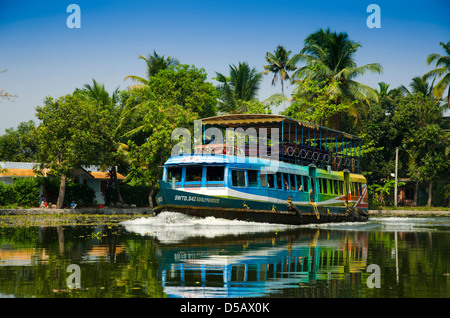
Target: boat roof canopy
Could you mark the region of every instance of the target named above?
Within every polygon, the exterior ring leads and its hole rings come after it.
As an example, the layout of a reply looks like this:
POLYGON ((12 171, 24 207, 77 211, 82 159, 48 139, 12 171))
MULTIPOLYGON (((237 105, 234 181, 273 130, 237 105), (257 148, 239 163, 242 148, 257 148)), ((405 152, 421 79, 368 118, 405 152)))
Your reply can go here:
POLYGON ((329 128, 291 118, 283 115, 261 114, 230 114, 226 115, 210 117, 202 119, 202 125, 209 125, 219 127, 225 127, 236 128, 240 127, 244 129, 252 127, 255 128, 277 128, 281 129, 284 128, 284 134, 286 135, 291 133, 291 129, 295 129, 295 125, 302 127, 306 128, 309 130, 326 131, 329 137, 343 137, 347 139, 361 139, 360 137, 344 132, 339 131, 329 128), (292 123, 294 126, 291 127, 292 123))

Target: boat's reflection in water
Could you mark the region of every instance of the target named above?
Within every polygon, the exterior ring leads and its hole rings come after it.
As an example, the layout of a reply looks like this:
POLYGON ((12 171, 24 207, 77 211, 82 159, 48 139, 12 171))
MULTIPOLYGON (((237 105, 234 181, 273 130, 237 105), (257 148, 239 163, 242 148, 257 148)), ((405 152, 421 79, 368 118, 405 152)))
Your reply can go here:
POLYGON ((301 296, 340 297, 360 296, 362 285, 366 282, 362 277, 367 269, 368 233, 363 231, 343 231, 320 228, 294 227, 270 224, 260 224, 212 219, 196 219, 173 213, 162 213, 158 217, 134 220, 123 224, 128 231, 151 237, 158 243, 159 273, 166 294, 170 297, 297 297, 301 296))

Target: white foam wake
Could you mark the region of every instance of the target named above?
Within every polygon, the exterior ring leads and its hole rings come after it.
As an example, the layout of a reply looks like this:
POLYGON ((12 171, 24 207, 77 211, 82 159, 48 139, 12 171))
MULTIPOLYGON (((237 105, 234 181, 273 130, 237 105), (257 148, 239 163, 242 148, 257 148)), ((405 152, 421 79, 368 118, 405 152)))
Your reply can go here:
POLYGON ((263 232, 275 232, 281 230, 292 228, 292 226, 286 225, 263 223, 249 222, 237 220, 229 220, 212 217, 201 218, 190 216, 175 212, 163 212, 154 217, 144 217, 132 220, 125 221, 120 223, 127 231, 139 234, 152 236, 165 243, 177 243, 191 237, 204 237, 211 238, 228 235, 236 235, 248 233, 263 232))

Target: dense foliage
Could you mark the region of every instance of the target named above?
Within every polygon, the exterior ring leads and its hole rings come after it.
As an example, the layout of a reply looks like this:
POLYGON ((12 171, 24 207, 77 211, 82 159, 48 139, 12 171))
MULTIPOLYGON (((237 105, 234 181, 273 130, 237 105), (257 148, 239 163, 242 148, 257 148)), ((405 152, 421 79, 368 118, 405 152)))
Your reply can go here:
MULTIPOLYGON (((92 204, 93 198, 88 189, 72 184, 70 171, 85 165, 98 165, 109 171, 111 176, 106 193, 107 203, 152 205, 162 173, 161 167, 170 155, 172 147, 180 140, 171 140, 174 128, 187 128, 192 134, 194 120, 226 113, 272 113, 271 106, 283 104, 285 115, 358 135, 363 138, 363 172, 371 186, 371 202, 389 202, 392 195, 390 176, 394 171, 395 149, 399 148, 399 175, 427 187, 429 205, 450 205, 449 168, 449 120, 442 115, 448 108, 449 74, 450 42, 440 44, 445 54, 432 53, 423 61, 436 68, 422 76, 413 77, 409 85, 389 90, 389 83, 381 82, 376 89, 360 83, 360 78, 367 73, 381 73, 382 67, 376 62, 358 66, 354 60, 362 44, 352 40, 348 34, 320 29, 306 37, 303 49, 295 55, 279 44, 274 51, 265 54, 267 64, 261 71, 245 62, 229 66, 229 74, 216 73, 217 87, 208 81, 205 70, 156 53, 138 57, 146 63, 146 78, 130 75, 125 78, 137 82, 123 91, 107 92, 103 84, 95 80, 60 98, 47 97, 36 110, 37 125, 32 121, 22 123, 15 129, 10 127, 0 139, 0 161, 18 161, 41 162, 58 181, 59 190, 52 189, 60 207, 74 201, 84 204, 92 204), (275 94, 263 102, 257 99, 264 74, 272 76, 272 84, 281 83, 281 94, 275 94), (284 82, 289 82, 295 89, 290 97, 284 95, 284 82), (119 186, 116 176, 117 171, 127 176, 126 185, 119 186), (86 196, 85 203, 78 200, 79 195, 86 196)), ((16 181, 13 187, 0 185, 0 205, 17 203, 31 205, 36 202, 36 188, 30 180, 16 181)))

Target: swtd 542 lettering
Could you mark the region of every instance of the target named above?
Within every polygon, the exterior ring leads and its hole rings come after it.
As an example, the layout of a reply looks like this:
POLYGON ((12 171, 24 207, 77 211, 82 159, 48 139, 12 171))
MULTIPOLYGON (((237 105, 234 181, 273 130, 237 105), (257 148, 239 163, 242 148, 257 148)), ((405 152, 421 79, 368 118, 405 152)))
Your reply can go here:
POLYGON ((265 312, 269 312, 269 303, 225 303, 225 309, 224 307, 225 312, 240 312, 238 313, 245 312, 243 313, 254 312, 258 313, 265 312))

